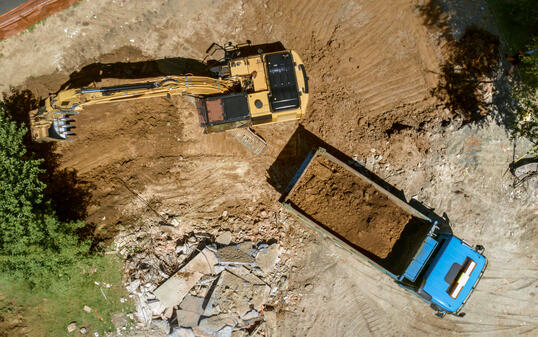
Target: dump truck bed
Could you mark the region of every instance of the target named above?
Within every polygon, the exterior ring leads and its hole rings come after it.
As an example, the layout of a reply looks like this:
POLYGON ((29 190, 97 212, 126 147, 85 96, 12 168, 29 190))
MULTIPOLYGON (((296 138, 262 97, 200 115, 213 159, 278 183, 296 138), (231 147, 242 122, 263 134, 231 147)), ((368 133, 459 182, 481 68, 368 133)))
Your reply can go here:
POLYGON ((354 168, 321 149, 309 155, 286 190, 283 200, 284 206, 308 225, 334 241, 338 245, 366 257, 390 274, 399 275, 403 273, 424 240, 431 226, 430 220, 405 202, 354 168))

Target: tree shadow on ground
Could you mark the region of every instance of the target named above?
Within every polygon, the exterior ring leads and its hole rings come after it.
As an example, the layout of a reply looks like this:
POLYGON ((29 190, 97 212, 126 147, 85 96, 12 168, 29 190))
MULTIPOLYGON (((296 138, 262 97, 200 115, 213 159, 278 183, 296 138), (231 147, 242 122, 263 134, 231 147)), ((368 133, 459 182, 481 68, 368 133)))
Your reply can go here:
POLYGON ((462 38, 458 41, 449 41, 446 46, 447 54, 447 59, 440 67, 440 80, 437 87, 432 90, 432 94, 443 102, 455 113, 463 117, 465 123, 478 121, 488 114, 488 105, 492 103, 494 81, 491 77, 498 64, 500 56, 499 51, 499 41, 498 37, 484 30, 475 27, 471 27, 466 30, 462 38), (487 95, 491 97, 488 102, 487 95))
MULTIPOLYGON (((23 140, 27 150, 27 156, 36 159, 42 159, 41 167, 44 171, 40 176, 41 181, 47 186, 44 192, 45 198, 50 202, 58 217, 62 221, 71 221, 84 220, 87 215, 87 211, 91 198, 91 190, 93 186, 79 178, 75 169, 60 168, 60 160, 61 156, 55 152, 57 144, 53 142, 49 142, 39 143, 32 141, 30 133, 28 131, 23 140)), ((4 104, 8 115, 20 125, 24 126, 30 130, 29 112, 38 108, 39 100, 34 97, 31 91, 27 90, 18 90, 12 89, 11 92, 5 95, 4 104)))
POLYGON ((493 74, 499 63, 500 57, 498 37, 481 28, 469 26, 459 40, 454 40, 449 23, 449 17, 438 0, 432 0, 422 5, 417 5, 416 9, 426 27, 440 33, 439 39, 443 41, 442 51, 446 60, 440 65, 439 80, 438 86, 431 90, 431 94, 442 102, 451 110, 453 114, 461 116, 464 124, 482 120, 488 113, 488 107, 492 102, 495 93, 493 89, 493 74))
POLYGON ((429 28, 437 30, 440 34, 439 38, 442 38, 447 40, 451 40, 452 38, 447 14, 439 2, 440 1, 432 0, 424 4, 415 6, 415 11, 422 19, 422 24, 429 28))

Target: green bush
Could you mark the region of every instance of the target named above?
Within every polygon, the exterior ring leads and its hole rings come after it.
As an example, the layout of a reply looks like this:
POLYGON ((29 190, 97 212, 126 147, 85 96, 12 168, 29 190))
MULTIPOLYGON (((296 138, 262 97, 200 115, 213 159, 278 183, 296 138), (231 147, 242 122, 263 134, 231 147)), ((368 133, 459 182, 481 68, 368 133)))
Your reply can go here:
POLYGON ((538 38, 534 37, 526 50, 535 50, 534 53, 524 56, 520 66, 521 82, 515 90, 515 98, 517 101, 517 107, 515 111, 514 131, 516 136, 521 136, 527 138, 535 145, 528 154, 531 156, 538 157, 538 149, 535 144, 538 144, 538 38))
POLYGON ((17 278, 26 280, 32 284, 46 285, 50 277, 59 277, 65 269, 69 267, 89 251, 89 242, 79 242, 76 231, 83 226, 84 222, 63 222, 59 221, 50 205, 49 201, 44 199, 44 190, 46 186, 39 179, 41 161, 32 158, 31 154, 27 152, 23 142, 23 138, 27 131, 25 127, 20 127, 6 115, 4 107, 0 105, 0 272, 17 278))

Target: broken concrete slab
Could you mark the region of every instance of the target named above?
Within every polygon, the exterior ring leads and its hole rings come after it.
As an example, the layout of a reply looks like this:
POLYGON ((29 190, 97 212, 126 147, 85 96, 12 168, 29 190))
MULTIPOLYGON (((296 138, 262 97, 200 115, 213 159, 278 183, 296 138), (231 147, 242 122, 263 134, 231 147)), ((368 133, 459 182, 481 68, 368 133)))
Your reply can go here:
POLYGON ((259 312, 257 310, 253 309, 241 317, 241 319, 246 321, 259 317, 259 312))
POLYGON ((255 259, 258 267, 266 274, 270 273, 274 270, 275 266, 279 259, 279 256, 281 252, 280 246, 277 244, 273 244, 268 247, 261 250, 257 254, 255 259))
POLYGON ((232 336, 233 328, 229 326, 226 326, 217 332, 216 336, 219 337, 230 337, 232 336))
POLYGON ((239 249, 238 245, 231 245, 233 246, 228 246, 217 249, 217 255, 218 259, 221 264, 252 264, 255 262, 254 258, 247 253, 243 250, 239 249))
POLYGON ((154 327, 162 331, 166 334, 169 334, 170 332, 170 326, 168 321, 166 320, 153 320, 151 324, 151 327, 154 327))
POLYGON ((155 290, 154 294, 162 303, 166 307, 172 307, 179 304, 185 296, 190 290, 198 281, 204 274, 197 272, 189 272, 179 271, 170 278, 155 290))
POLYGON ((185 296, 179 307, 183 310, 184 310, 197 313, 201 315, 201 313, 202 315, 204 310, 203 308, 204 298, 198 296, 194 296, 189 294, 185 296))
POLYGON ((244 267, 235 269, 236 273, 232 272, 227 269, 223 272, 209 301, 215 307, 219 307, 226 312, 236 312, 240 317, 252 310, 251 306, 258 310, 261 310, 261 306, 266 302, 271 288, 261 280, 250 273, 244 267), (240 270, 244 269, 244 272, 240 270))
POLYGON ((179 325, 183 327, 189 328, 197 326, 200 320, 201 315, 195 312, 179 309, 180 310, 176 310, 176 316, 178 324, 179 325))
POLYGON ((201 279, 204 274, 212 274, 214 271, 214 266, 218 263, 217 258, 213 252, 206 248, 205 248, 182 268, 154 291, 154 295, 160 300, 165 307, 172 307, 179 304, 194 285, 201 279))
POLYGON ((199 323, 198 327, 206 333, 211 334, 216 334, 225 327, 228 326, 233 327, 237 325, 239 321, 236 315, 232 314, 221 314, 213 316, 204 318, 199 323))
POLYGON ((232 239, 232 233, 229 231, 225 231, 225 232, 218 233, 220 234, 216 237, 215 241, 219 244, 224 245, 228 245, 231 243, 232 239))
POLYGON ((166 310, 166 306, 163 305, 161 301, 157 300, 148 300, 147 303, 151 311, 152 315, 159 316, 166 310))

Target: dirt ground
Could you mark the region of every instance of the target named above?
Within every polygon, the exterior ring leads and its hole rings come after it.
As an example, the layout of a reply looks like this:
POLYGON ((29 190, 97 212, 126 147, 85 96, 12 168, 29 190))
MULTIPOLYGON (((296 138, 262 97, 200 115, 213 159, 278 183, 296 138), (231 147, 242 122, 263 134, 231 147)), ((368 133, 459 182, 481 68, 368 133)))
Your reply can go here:
MULTIPOLYGON (((109 236, 137 227, 150 219, 177 220, 183 233, 195 231, 215 234, 224 229, 232 230, 235 240, 277 238, 284 250, 283 262, 292 270, 286 282, 289 295, 281 299, 278 310, 278 336, 401 336, 462 335, 492 336, 535 335, 537 330, 536 263, 537 188, 532 182, 514 189, 509 174, 505 172, 515 148, 505 128, 495 122, 496 107, 492 106, 492 117, 479 124, 462 127, 453 111, 431 93, 438 84, 441 64, 445 60, 443 30, 436 25, 428 25, 428 1, 398 0, 389 2, 369 0, 257 1, 201 1, 193 2, 149 0, 145 2, 92 0, 52 16, 34 30, 0 41, 0 67, 3 73, 0 91, 9 96, 9 88, 28 89, 38 98, 60 89, 76 72, 89 65, 180 58, 202 59, 206 48, 214 41, 222 43, 228 41, 261 43, 279 41, 298 52, 304 60, 310 80, 311 103, 303 123, 305 128, 402 190, 409 201, 412 197, 441 214, 446 213, 454 233, 470 242, 484 245, 491 265, 467 306, 467 317, 438 320, 423 302, 399 288, 384 274, 320 238, 278 208, 279 193, 268 182, 268 170, 296 129, 297 123, 256 127, 256 131, 269 143, 263 156, 255 157, 229 134, 202 135, 192 103, 180 97, 90 107, 76 118, 77 136, 76 141, 57 145, 60 168, 74 170, 79 191, 91 195, 84 211, 95 235, 109 236)), ((521 155, 530 144, 518 140, 515 155, 521 155)))
POLYGON ((404 228, 412 217, 373 187, 352 174, 342 167, 321 156, 316 156, 313 160, 297 186, 288 197, 290 201, 306 214, 310 216, 316 221, 347 240, 352 244, 362 248, 382 259, 386 258, 399 238, 404 228))

